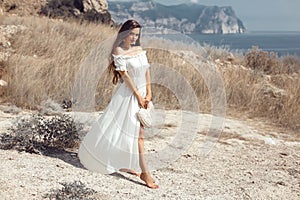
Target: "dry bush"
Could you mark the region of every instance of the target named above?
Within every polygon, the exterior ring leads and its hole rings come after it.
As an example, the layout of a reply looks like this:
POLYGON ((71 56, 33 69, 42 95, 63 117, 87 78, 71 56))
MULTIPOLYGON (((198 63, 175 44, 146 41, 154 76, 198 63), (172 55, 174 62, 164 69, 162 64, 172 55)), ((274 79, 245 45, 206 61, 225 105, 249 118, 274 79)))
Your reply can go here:
POLYGON ((300 73, 300 58, 296 56, 290 55, 286 55, 281 58, 281 62, 282 62, 283 69, 282 71, 287 74, 300 73))
POLYGON ((205 44, 203 47, 205 54, 206 55, 202 57, 208 58, 213 61, 219 60, 220 62, 224 62, 234 64, 240 64, 243 62, 244 58, 243 52, 239 50, 232 50, 227 47, 228 46, 215 47, 217 46, 212 46, 205 44))
POLYGON ((18 119, 14 126, 12 126, 9 130, 10 133, 5 133, 0 135, 0 149, 14 149, 20 151, 25 151, 31 153, 46 154, 52 149, 64 149, 77 147, 80 137, 78 132, 82 130, 82 125, 76 124, 71 116, 67 115, 55 116, 48 118, 44 116, 37 114, 33 114, 30 116, 24 116, 18 119))
POLYGON ((225 46, 220 47, 212 46, 211 46, 207 44, 206 43, 203 47, 205 50, 207 54, 207 57, 211 58, 213 60, 219 59, 222 60, 226 60, 227 57, 230 56, 230 52, 229 48, 228 48, 225 46))
POLYGON ((226 61, 230 62, 234 64, 239 64, 244 57, 242 53, 243 52, 237 51, 239 50, 233 51, 228 48, 229 47, 223 46, 219 47, 207 45, 206 45, 202 47, 204 48, 204 49, 207 54, 206 58, 207 57, 214 61, 217 60, 223 61, 227 62, 226 61))
POLYGON ((300 62, 299 57, 289 55, 281 57, 278 57, 276 53, 272 52, 267 52, 260 49, 256 46, 255 46, 247 52, 244 58, 244 65, 256 71, 265 73, 266 74, 286 74, 299 73, 300 69, 300 62))
POLYGON ((96 197, 97 193, 98 192, 90 188, 86 187, 86 185, 80 181, 75 181, 71 183, 64 182, 66 183, 62 183, 60 184, 64 186, 63 187, 62 189, 51 189, 51 191, 45 195, 44 194, 44 198, 51 199, 61 200, 66 199, 71 199, 78 200, 76 199, 90 200, 94 200, 96 197))
POLYGON ((245 66, 250 68, 256 71, 261 71, 267 74, 275 74, 280 73, 279 70, 281 67, 281 63, 279 62, 277 54, 273 52, 267 52, 263 51, 256 46, 255 46, 247 52, 245 56, 245 66))

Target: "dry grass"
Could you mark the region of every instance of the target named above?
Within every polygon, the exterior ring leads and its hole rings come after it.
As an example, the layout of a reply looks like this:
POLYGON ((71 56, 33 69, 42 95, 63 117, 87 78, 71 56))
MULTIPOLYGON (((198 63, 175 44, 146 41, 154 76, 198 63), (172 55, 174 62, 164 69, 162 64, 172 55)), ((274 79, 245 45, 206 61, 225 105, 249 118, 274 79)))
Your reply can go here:
POLYGON ((284 56, 281 58, 278 57, 276 53, 272 52, 266 52, 260 49, 256 46, 255 46, 247 52, 245 56, 244 63, 245 66, 250 68, 256 71, 260 71, 266 74, 288 74, 299 73, 300 71, 300 60, 298 57, 294 56, 284 56))
POLYGON ((204 111, 208 112, 210 104, 210 97, 209 92, 203 78, 201 76, 193 66, 193 63, 186 62, 182 56, 171 51, 160 49, 149 48, 147 51, 147 55, 152 68, 157 67, 155 68, 159 70, 152 70, 152 79, 159 80, 160 84, 153 84, 153 101, 158 103, 162 106, 167 109, 179 109, 184 107, 187 109, 195 107, 191 104, 198 103, 198 108, 200 111, 204 111), (192 90, 196 93, 192 94, 188 92, 186 87, 181 84, 183 83, 188 83, 192 88, 192 90), (181 76, 186 80, 184 81, 178 81, 181 76), (193 101, 193 95, 197 98, 197 102, 193 101))
MULTIPOLYGON (((211 112, 211 96, 207 86, 206 78, 213 80, 212 74, 206 73, 199 74, 193 66, 195 63, 186 62, 185 55, 181 51, 194 51, 197 56, 198 63, 203 71, 212 67, 211 62, 219 59, 217 68, 223 80, 226 94, 227 108, 240 112, 241 114, 248 113, 255 117, 263 117, 290 129, 299 130, 300 108, 300 97, 299 58, 292 56, 288 56, 280 58, 273 54, 269 54, 258 49, 251 50, 244 56, 230 53, 226 50, 209 47, 200 48, 192 45, 186 45, 174 42, 148 41, 147 47, 149 62, 155 67, 165 66, 184 77, 194 91, 198 101, 198 107, 201 112, 211 112), (151 48, 150 44, 154 46, 163 48, 151 48)), ((7 24, 23 25, 27 28, 21 33, 16 34, 11 42, 15 52, 10 57, 3 70, 7 75, 9 84, 5 98, 18 106, 35 109, 44 100, 50 98, 59 103, 66 99, 71 99, 74 80, 80 66, 91 51, 102 41, 113 35, 116 31, 107 26, 90 24, 82 24, 52 20, 46 18, 28 17, 20 18, 11 16, 4 19, 2 23, 7 24)), ((153 101, 167 109, 177 109, 182 108, 182 104, 193 107, 185 87, 179 84, 177 77, 170 78, 170 70, 160 70, 158 74, 152 74, 153 78, 161 80, 167 79, 169 85, 174 85, 173 90, 162 84, 153 84, 153 101), (185 95, 185 99, 178 99, 175 92, 185 95)), ((95 99, 97 109, 103 109, 109 101, 114 87, 111 83, 111 76, 106 71, 98 80, 95 99)), ((92 67, 88 73, 82 75, 86 76, 97 73, 92 67)), ((107 64, 108 60, 98 61, 107 64)))
POLYGON ((94 47, 101 41, 110 36, 114 32, 109 27, 92 24, 88 24, 80 25, 76 23, 67 23, 60 21, 43 18, 33 17, 8 17, 3 20, 3 24, 23 25, 27 28, 20 34, 16 34, 12 41, 12 46, 16 51, 10 58, 7 64, 8 65, 9 83, 8 94, 10 101, 19 106, 31 108, 35 108, 43 100, 50 98, 61 103, 65 99, 71 99, 70 91, 73 85, 75 74, 81 63, 94 47))

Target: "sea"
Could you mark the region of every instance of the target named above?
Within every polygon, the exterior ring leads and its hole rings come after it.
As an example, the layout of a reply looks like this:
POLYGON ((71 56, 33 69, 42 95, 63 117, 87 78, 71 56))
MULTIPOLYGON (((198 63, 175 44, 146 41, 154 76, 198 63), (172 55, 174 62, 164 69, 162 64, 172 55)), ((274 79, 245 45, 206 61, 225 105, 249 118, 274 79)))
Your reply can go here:
POLYGON ((271 52, 275 52, 279 57, 289 55, 296 56, 300 57, 300 32, 283 32, 261 31, 254 32, 249 32, 241 34, 192 34, 186 35, 202 45, 207 45, 227 49, 230 51, 244 54, 254 46, 256 46, 260 49, 264 51, 271 52))

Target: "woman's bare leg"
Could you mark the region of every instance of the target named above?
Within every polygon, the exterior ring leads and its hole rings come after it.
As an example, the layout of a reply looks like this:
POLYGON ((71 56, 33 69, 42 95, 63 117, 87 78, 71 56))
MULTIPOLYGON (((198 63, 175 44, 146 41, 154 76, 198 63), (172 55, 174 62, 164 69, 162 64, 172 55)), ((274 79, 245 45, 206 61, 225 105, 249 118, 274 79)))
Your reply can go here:
POLYGON ((154 184, 154 182, 147 168, 144 155, 145 150, 144 149, 144 127, 143 129, 141 126, 138 140, 139 156, 139 164, 142 171, 141 175, 140 176, 141 180, 145 181, 146 185, 150 188, 158 188, 158 185, 154 184))

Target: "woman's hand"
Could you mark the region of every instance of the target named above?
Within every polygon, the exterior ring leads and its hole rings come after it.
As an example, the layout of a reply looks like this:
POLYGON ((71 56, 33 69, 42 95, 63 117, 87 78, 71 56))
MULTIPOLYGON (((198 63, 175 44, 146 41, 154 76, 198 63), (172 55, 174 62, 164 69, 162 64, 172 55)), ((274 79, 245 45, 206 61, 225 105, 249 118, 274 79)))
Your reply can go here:
POLYGON ((150 106, 149 102, 151 101, 151 95, 149 95, 147 94, 145 98, 144 98, 146 106, 144 107, 146 108, 150 108, 150 106))
POLYGON ((147 94, 145 98, 145 100, 149 102, 150 100, 151 102, 151 98, 152 98, 150 94, 147 94))
POLYGON ((148 108, 147 107, 146 99, 139 95, 138 94, 137 98, 139 105, 144 108, 148 108))

